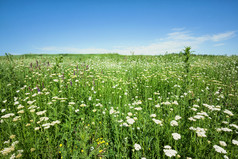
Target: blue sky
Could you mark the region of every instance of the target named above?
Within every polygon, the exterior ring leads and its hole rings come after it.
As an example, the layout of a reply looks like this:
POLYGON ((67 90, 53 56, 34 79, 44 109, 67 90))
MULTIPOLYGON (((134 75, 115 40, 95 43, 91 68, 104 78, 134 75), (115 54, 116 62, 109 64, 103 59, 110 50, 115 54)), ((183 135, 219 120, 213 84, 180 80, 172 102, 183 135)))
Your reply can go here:
POLYGON ((112 53, 129 54, 133 51, 136 54, 152 54, 150 55, 178 52, 184 49, 184 46, 191 46, 195 53, 200 54, 225 54, 229 55, 234 54, 238 55, 238 1, 234 0, 163 0, 82 0, 75 1, 69 0, 0 0, 0 56, 6 52, 14 54, 37 53, 112 53))

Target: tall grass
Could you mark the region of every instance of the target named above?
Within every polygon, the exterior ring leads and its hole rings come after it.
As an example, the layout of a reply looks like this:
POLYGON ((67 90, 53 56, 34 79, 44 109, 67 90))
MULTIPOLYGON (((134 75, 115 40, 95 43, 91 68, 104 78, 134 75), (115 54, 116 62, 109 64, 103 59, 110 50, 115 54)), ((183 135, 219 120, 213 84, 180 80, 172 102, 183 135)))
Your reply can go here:
POLYGON ((52 56, 46 55, 13 56, 11 61, 7 56, 0 58, 0 66, 1 116, 0 158, 96 158, 166 158, 170 157, 181 158, 238 158, 237 136, 238 122, 237 117, 238 83, 237 68, 238 56, 198 56, 190 54, 190 47, 184 49, 184 55, 145 56, 99 55, 56 55, 52 56))

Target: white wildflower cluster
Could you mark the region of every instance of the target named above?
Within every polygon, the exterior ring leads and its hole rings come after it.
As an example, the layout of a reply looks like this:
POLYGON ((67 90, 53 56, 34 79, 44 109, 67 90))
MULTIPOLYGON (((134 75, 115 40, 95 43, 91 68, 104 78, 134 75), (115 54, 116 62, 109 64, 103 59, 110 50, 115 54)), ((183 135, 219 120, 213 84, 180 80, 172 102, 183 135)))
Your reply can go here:
POLYGON ((15 122, 21 120, 21 116, 16 116, 13 118, 13 122, 15 122))
POLYGON ((223 131, 226 132, 232 132, 232 129, 226 128, 216 128, 216 131, 219 132, 223 131))
POLYGON ((238 146, 238 140, 233 139, 232 141, 232 145, 233 144, 238 146))
POLYGON ((37 112, 36 113, 38 116, 43 115, 46 113, 46 110, 37 112))
POLYGON ((134 146, 135 150, 138 151, 142 148, 141 147, 139 144, 135 143, 134 146))
POLYGON ((98 103, 94 106, 98 107, 102 107, 104 106, 100 103, 98 103))
POLYGON ((158 108, 160 107, 160 104, 156 104, 155 107, 158 108))
POLYGON ((229 126, 233 127, 237 129, 238 129, 238 125, 234 124, 230 124, 229 126))
POLYGON ((69 102, 69 105, 75 105, 75 102, 69 102))
POLYGON ((153 118, 152 120, 157 124, 161 126, 163 126, 163 125, 161 120, 158 120, 153 118))
POLYGON ((54 96, 53 98, 52 96, 52 101, 55 102, 56 100, 60 100, 60 102, 64 102, 69 98, 60 98, 56 96, 54 96))
POLYGON ((215 145, 212 147, 216 150, 214 151, 225 154, 227 153, 226 150, 221 147, 217 145, 215 145))
POLYGON ((171 147, 167 145, 166 146, 165 145, 163 150, 165 154, 165 155, 171 158, 171 157, 176 156, 177 152, 176 150, 171 149, 171 147))
POLYGON ((220 145, 226 147, 224 146, 228 146, 227 145, 225 141, 219 141, 219 143, 220 145))
POLYGON ((176 120, 172 120, 170 123, 171 126, 178 126, 178 122, 176 120))
POLYGON ((191 127, 188 129, 195 131, 196 131, 198 137, 207 137, 206 134, 205 134, 207 129, 202 128, 198 127, 197 128, 191 127))
POLYGON ((173 101, 172 104, 174 105, 178 105, 178 102, 177 101, 173 101))
POLYGON ((135 100, 132 104, 134 107, 134 105, 138 105, 142 104, 142 101, 140 100, 136 101, 135 100))
POLYGON ((35 100, 31 101, 26 102, 30 105, 31 105, 35 102, 37 101, 35 100))
POLYGON ((230 111, 226 109, 224 109, 226 110, 222 111, 230 116, 231 116, 235 115, 230 111))
POLYGON ((128 118, 127 121, 128 124, 132 125, 135 121, 133 118, 128 118))
POLYGON ((138 110, 142 110, 142 108, 140 107, 136 107, 133 109, 140 111, 138 110))
POLYGON ((220 111, 221 109, 221 107, 219 105, 217 106, 205 104, 202 105, 204 106, 210 110, 213 111, 220 111))
POLYGON ((202 112, 197 112, 197 114, 195 116, 188 118, 190 121, 195 121, 201 119, 205 119, 205 117, 208 117, 210 119, 212 118, 210 117, 209 116, 206 112, 200 111, 202 112))
POLYGON ((152 114, 149 116, 155 118, 156 116, 156 114, 152 114))
MULTIPOLYGON (((20 142, 18 141, 14 141, 11 145, 10 147, 3 148, 0 152, 2 155, 7 155, 12 152, 16 150, 15 149, 16 145, 20 142)), ((15 138, 15 135, 11 135, 10 137, 11 139, 15 138)), ((8 143, 6 144, 10 143, 10 141, 9 139, 6 143, 8 143)), ((23 152, 23 150, 19 151, 22 152, 23 152)))
POLYGON ((178 115, 176 115, 175 118, 176 121, 181 119, 182 117, 178 115))
POLYGON ((170 105, 172 104, 168 101, 160 103, 163 105, 170 105))
POLYGON ((173 135, 174 140, 178 140, 181 139, 181 135, 177 133, 172 133, 172 137, 173 135))
POLYGON ((4 115, 0 117, 3 119, 6 119, 10 117, 15 116, 15 114, 11 113, 7 114, 4 115))

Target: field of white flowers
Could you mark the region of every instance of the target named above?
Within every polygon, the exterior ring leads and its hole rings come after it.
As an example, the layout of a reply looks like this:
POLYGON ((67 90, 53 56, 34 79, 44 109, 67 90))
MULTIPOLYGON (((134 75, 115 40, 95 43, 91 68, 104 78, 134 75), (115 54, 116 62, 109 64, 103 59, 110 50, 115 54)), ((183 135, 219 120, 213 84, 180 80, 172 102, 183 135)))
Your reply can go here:
POLYGON ((26 159, 35 158, 69 159, 90 158, 100 159, 115 158, 151 159, 156 158, 183 158, 187 159, 196 158, 218 158, 233 159, 238 158, 238 56, 198 56, 192 55, 186 64, 184 55, 173 54, 161 56, 125 56, 113 54, 105 55, 32 55, 13 56, 9 55, 0 57, 0 158, 22 158, 26 159))

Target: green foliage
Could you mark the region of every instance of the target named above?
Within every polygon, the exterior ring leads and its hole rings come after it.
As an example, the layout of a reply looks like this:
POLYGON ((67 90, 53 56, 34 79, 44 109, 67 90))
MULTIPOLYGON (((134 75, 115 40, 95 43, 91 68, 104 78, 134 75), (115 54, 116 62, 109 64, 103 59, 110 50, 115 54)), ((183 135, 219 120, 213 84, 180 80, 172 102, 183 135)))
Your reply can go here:
POLYGON ((237 145, 232 144, 232 140, 238 140, 236 133, 237 129, 234 125, 238 125, 238 110, 237 98, 238 82, 237 69, 238 57, 191 55, 191 47, 186 47, 182 54, 169 54, 162 56, 124 56, 116 54, 98 55, 31 55, 4 57, 0 57, 0 103, 1 107, 0 114, 0 158, 10 158, 15 152, 15 156, 22 154, 22 158, 106 158, 167 158, 164 146, 169 145, 182 158, 223 158, 224 154, 216 152, 213 146, 218 145, 220 141, 225 141, 228 145, 223 148, 227 151, 226 155, 230 158, 238 158, 238 152, 237 145), (13 150, 3 155, 4 148, 11 148, 12 144, 18 141, 13 150), (171 134, 176 133, 181 134, 181 139, 175 140, 171 134), (199 137, 198 133, 204 130, 206 137, 199 137), (141 150, 134 149, 136 144, 140 144, 141 150), (190 127, 203 129, 191 130, 190 127), (225 127, 229 132, 223 131, 225 127), (183 117, 178 120, 178 116, 183 117))

